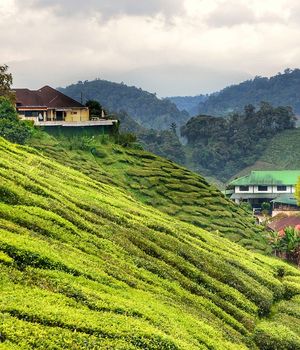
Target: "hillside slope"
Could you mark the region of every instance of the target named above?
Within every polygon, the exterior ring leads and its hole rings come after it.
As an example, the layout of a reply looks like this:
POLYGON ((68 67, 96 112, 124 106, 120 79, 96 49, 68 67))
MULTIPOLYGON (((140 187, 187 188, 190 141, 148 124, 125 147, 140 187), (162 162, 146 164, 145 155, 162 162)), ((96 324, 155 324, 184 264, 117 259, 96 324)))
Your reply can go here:
POLYGON ((270 140, 268 144, 261 157, 251 166, 246 168, 234 176, 235 177, 243 176, 253 170, 286 170, 284 169, 295 170, 300 169, 300 128, 292 130, 287 130, 282 132, 270 140))
POLYGON ((277 260, 250 252, 226 239, 212 235, 203 230, 177 220, 155 209, 141 204, 123 190, 94 180, 80 173, 41 156, 34 149, 18 147, 0 139, 0 348, 5 349, 63 349, 188 349, 256 349, 295 349, 300 347, 300 271, 277 260), (271 310, 271 318, 263 318, 271 310), (292 296, 290 302, 284 299, 292 296))
POLYGON ((218 93, 210 95, 208 99, 204 103, 200 103, 199 108, 199 114, 208 114, 218 116, 225 116, 230 112, 243 110, 245 105, 252 104, 257 107, 261 101, 268 102, 275 107, 280 105, 292 107, 296 114, 300 114, 300 69, 296 69, 294 70, 285 70, 285 72, 269 78, 265 77, 256 77, 252 80, 248 80, 236 85, 229 86, 222 90, 218 93))
POLYGON ((263 238, 262 229, 255 224, 251 215, 228 200, 212 185, 211 185, 202 177, 172 162, 145 151, 125 148, 109 143, 95 140, 87 147, 83 147, 84 139, 67 139, 63 137, 55 139, 44 133, 40 133, 30 142, 33 146, 48 156, 63 164, 83 172, 97 181, 115 185, 130 192, 135 198, 181 220, 213 232, 218 232, 222 235, 248 248, 265 252, 267 246, 263 238))
POLYGON ((83 97, 83 103, 87 100, 96 100, 100 102, 104 108, 112 112, 119 112, 124 111, 141 124, 142 127, 158 129, 158 130, 169 129, 172 122, 174 122, 178 125, 182 125, 187 121, 189 117, 188 113, 179 111, 175 104, 167 99, 160 99, 154 94, 133 86, 128 86, 123 83, 121 84, 98 79, 93 81, 86 81, 82 83, 73 84, 64 88, 59 88, 60 91, 76 100, 80 101, 83 97))

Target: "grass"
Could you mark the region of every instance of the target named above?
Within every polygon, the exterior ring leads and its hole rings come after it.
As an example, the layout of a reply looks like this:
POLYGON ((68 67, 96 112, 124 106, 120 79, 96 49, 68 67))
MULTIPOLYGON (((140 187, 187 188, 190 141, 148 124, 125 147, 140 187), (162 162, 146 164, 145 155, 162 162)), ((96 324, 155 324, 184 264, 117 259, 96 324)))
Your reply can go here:
MULTIPOLYGON (((274 342, 278 349, 296 349, 299 344, 300 302, 300 274, 299 270, 276 259, 247 250, 216 233, 212 234, 196 225, 183 221, 156 208, 146 204, 148 197, 159 201, 159 196, 151 198, 150 193, 156 193, 157 181, 167 189, 163 197, 172 213, 172 206, 179 208, 174 196, 178 192, 181 203, 193 192, 197 201, 213 199, 201 215, 212 228, 213 213, 228 205, 225 216, 219 214, 216 226, 222 229, 222 220, 236 221, 242 226, 245 214, 229 204, 218 192, 201 178, 171 163, 146 153, 117 148, 110 146, 105 149, 106 159, 110 157, 114 165, 106 166, 92 158, 86 160, 86 153, 69 153, 64 150, 60 153, 65 161, 67 154, 81 158, 78 167, 86 163, 85 174, 66 166, 40 154, 32 148, 13 145, 1 139, 0 146, 0 349, 163 349, 217 349, 222 350, 259 349, 274 349, 274 342), (180 179, 177 189, 165 187, 175 178, 180 179), (128 184, 137 177, 133 190, 126 191, 128 184), (92 169, 92 162, 96 170, 87 175, 87 168, 92 169), (138 185, 149 192, 142 194, 138 185), (120 162, 120 157, 134 163, 120 162), (160 166, 153 167, 159 161, 160 166)), ((189 213, 192 221, 194 206, 189 203, 182 213, 189 213)))
POLYGON ((84 173, 99 183, 111 184, 131 194, 135 199, 160 210, 179 219, 212 232, 218 231, 221 235, 256 251, 268 251, 268 246, 263 238, 263 229, 255 224, 253 218, 240 208, 225 198, 217 188, 209 183, 202 177, 170 161, 147 152, 139 150, 123 148, 114 144, 97 140, 88 148, 80 147, 81 141, 63 138, 55 139, 40 132, 31 142, 33 146, 47 156, 61 163, 84 173), (97 157, 97 153, 105 156, 97 157))

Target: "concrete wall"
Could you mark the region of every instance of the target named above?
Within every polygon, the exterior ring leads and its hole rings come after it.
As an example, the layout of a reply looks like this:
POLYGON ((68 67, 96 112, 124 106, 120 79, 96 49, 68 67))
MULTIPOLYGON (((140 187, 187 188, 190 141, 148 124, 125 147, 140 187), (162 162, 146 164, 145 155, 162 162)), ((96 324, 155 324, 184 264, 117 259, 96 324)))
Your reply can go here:
POLYGON ((297 209, 289 211, 288 210, 276 209, 272 211, 272 217, 273 217, 279 214, 283 213, 287 216, 294 216, 299 214, 300 212, 300 208, 298 211, 297 209))
POLYGON ((89 119, 89 111, 86 107, 85 109, 77 109, 67 110, 66 113, 65 121, 69 122, 84 121, 88 121, 89 119))

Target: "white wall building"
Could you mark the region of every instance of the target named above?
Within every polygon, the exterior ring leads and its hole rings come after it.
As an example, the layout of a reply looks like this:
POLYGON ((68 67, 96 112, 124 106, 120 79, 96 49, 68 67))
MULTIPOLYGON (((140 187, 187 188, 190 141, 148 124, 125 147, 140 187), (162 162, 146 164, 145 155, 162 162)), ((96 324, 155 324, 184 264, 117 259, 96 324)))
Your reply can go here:
POLYGON ((254 207, 260 207, 263 202, 275 202, 279 205, 281 203, 288 206, 297 207, 297 202, 295 196, 296 185, 300 178, 300 170, 288 170, 284 171, 252 171, 249 175, 238 178, 234 180, 229 184, 229 188, 233 188, 233 193, 230 198, 237 203, 244 202, 249 202, 254 207))

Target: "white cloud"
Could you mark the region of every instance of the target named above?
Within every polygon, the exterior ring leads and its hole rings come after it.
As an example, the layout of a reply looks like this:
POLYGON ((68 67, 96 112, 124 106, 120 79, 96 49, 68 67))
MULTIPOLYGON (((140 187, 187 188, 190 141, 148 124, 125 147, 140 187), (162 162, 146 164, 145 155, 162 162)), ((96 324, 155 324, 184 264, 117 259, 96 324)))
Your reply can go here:
POLYGON ((218 27, 228 26, 229 27, 241 24, 250 23, 255 23, 256 19, 254 11, 246 4, 244 4, 239 1, 224 1, 210 13, 207 19, 207 24, 218 27))
POLYGON ((101 14, 103 19, 122 15, 145 16, 152 16, 158 14, 162 14, 168 17, 183 10, 183 5, 181 0, 150 0, 148 1, 136 0, 64 0, 16 0, 20 7, 29 6, 34 7, 48 8, 54 10, 58 15, 69 16, 73 14, 90 15, 101 14))
POLYGON ((36 88, 46 83, 55 86, 64 85, 79 80, 91 79, 98 77, 131 83, 161 95, 180 94, 194 94, 216 90, 226 85, 251 76, 275 74, 288 66, 292 68, 300 65, 300 23, 291 19, 297 15, 298 0, 177 0, 146 1, 140 0, 109 1, 31 0, 0 0, 0 58, 3 63, 9 64, 14 74, 15 85, 36 88), (100 20, 99 13, 105 14, 106 21, 100 20))

